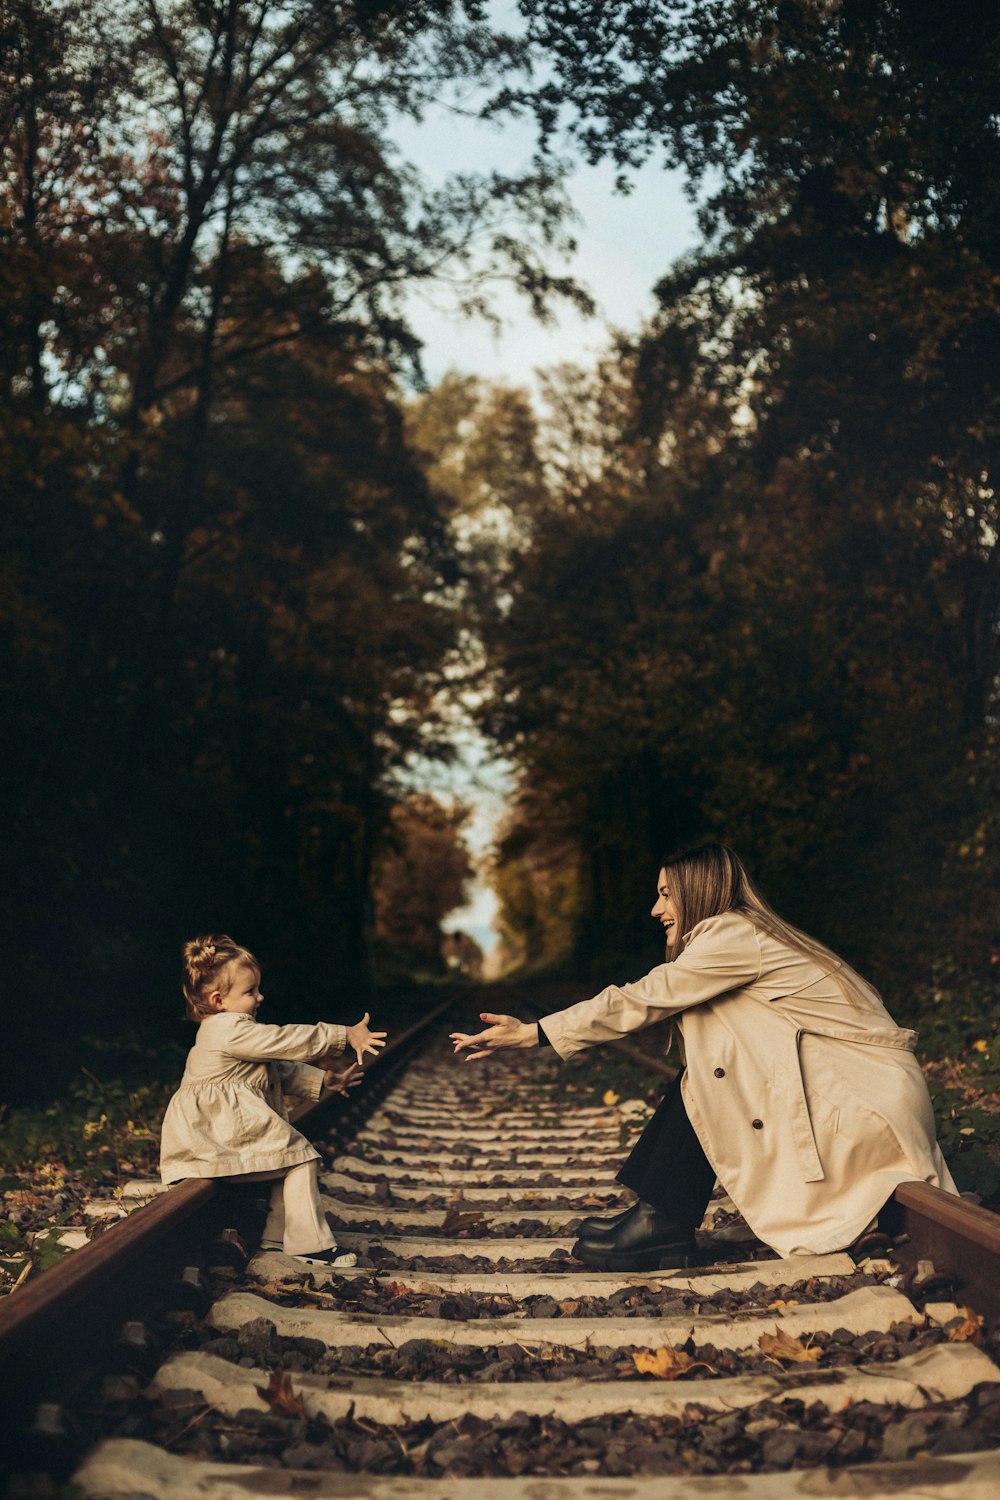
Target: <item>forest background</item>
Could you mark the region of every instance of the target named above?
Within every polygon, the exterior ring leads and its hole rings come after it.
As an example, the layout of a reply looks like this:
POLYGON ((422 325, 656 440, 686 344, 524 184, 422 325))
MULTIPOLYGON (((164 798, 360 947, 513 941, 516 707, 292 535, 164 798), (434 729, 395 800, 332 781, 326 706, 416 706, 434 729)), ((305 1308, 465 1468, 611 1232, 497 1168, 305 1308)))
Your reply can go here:
POLYGON ((998 968, 998 437, 1000 433, 1000 12, 987 0, 968 0, 957 17, 933 0, 522 0, 510 33, 476 0, 336 4, 317 0, 0 0, 0 445, 2 554, 5 1059, 1 1098, 45 1098, 100 1044, 113 1068, 134 1048, 186 1041, 175 984, 179 944, 198 930, 232 930, 262 954, 271 1019, 356 1010, 382 985, 440 969, 439 930, 470 872, 460 810, 413 790, 413 765, 447 762, 462 726, 473 723, 516 772, 493 864, 505 963, 526 972, 577 974, 585 987, 633 977, 659 959, 646 914, 662 850, 707 834, 740 848, 778 908, 873 975, 896 1010, 989 1060, 998 968), (662 275, 648 326, 618 337, 595 365, 549 370, 535 394, 462 375, 426 387, 404 304, 412 286, 446 283, 472 317, 509 281, 541 318, 589 300, 571 278, 567 175, 575 160, 612 162, 624 182, 650 158, 685 172, 698 209, 699 245, 662 275), (393 143, 394 123, 471 94, 494 120, 535 120, 539 146, 528 172, 459 174, 430 189, 393 143))

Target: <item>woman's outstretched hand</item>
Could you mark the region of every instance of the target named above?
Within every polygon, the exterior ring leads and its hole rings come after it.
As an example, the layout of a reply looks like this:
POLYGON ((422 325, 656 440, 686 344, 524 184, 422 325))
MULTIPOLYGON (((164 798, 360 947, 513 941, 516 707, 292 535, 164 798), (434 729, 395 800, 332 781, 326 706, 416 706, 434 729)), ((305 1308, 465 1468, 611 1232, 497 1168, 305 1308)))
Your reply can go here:
POLYGON ((385 1044, 386 1032, 373 1032, 369 1030, 370 1013, 366 1012, 360 1022, 346 1028, 346 1047, 354 1050, 359 1065, 363 1064, 365 1052, 369 1052, 375 1055, 385 1044))
POLYGON ((488 1029, 475 1035, 456 1032, 451 1034, 455 1054, 466 1053, 466 1062, 489 1055, 494 1051, 506 1048, 525 1048, 538 1046, 538 1028, 536 1023, 524 1023, 511 1016, 481 1013, 480 1019, 489 1024, 488 1029))

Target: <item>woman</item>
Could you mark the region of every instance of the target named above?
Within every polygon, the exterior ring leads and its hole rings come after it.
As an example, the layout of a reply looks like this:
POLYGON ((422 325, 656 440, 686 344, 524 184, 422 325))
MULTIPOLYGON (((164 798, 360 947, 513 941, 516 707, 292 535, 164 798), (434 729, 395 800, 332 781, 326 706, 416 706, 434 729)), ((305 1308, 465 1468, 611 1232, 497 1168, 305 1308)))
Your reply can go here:
POLYGON ((732 849, 708 842, 665 858, 652 913, 666 931, 667 961, 633 984, 609 987, 593 998, 528 1024, 509 1016, 482 1015, 492 1025, 478 1035, 453 1033, 454 1050, 474 1060, 501 1048, 551 1044, 562 1058, 671 1017, 685 1065, 617 1176, 640 1199, 629 1211, 607 1220, 585 1220, 573 1254, 590 1266, 622 1271, 686 1265, 696 1252, 694 1236, 718 1177, 755 1234, 782 1256, 835 1251, 855 1241, 901 1182, 916 1179, 957 1191, 935 1139, 933 1115, 925 1081, 913 1054, 916 1033, 897 1027, 874 989, 830 950, 781 919, 764 898, 732 849))

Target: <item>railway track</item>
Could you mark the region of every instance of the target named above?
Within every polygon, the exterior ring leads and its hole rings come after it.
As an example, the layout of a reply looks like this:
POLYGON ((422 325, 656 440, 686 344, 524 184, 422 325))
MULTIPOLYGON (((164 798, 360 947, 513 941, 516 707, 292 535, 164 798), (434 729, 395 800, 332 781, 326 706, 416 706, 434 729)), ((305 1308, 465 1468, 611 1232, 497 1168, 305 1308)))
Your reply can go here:
MULTIPOLYGON (((898 1192, 898 1243, 873 1238, 858 1253, 780 1261, 749 1238, 725 1197, 715 1199, 700 1236, 703 1266, 630 1275, 584 1269, 569 1256, 579 1218, 626 1205, 613 1171, 644 1115, 641 1101, 586 1107, 564 1091, 568 1075, 551 1053, 520 1053, 469 1065, 452 1060, 440 1018, 426 1039, 416 1031, 371 1071, 376 1107, 359 1126, 340 1110, 322 1181, 339 1242, 360 1256, 353 1272, 308 1271, 279 1253, 254 1254, 245 1266, 234 1237, 218 1233, 233 1201, 216 1202, 198 1230, 201 1271, 170 1272, 171 1306, 107 1339, 109 1287, 125 1288, 123 1273, 77 1297, 72 1316, 51 1300, 42 1326, 22 1317, 17 1338, 0 1322, 0 1362, 29 1407, 27 1467, 73 1478, 82 1496, 227 1499, 252 1495, 460 1500, 473 1484, 477 1500, 559 1500, 566 1496, 740 1495, 752 1500, 795 1495, 994 1496, 1000 1491, 1000 1369, 992 1356, 1000 1304, 1000 1238, 993 1215, 914 1183, 898 1192), (104 1328, 106 1349, 81 1393, 39 1383, 69 1324, 104 1328), (82 1434, 98 1441, 80 1456, 82 1434)), ((188 1188, 175 1189, 102 1238, 142 1238, 130 1281, 154 1281, 149 1255, 163 1267, 184 1243, 184 1224, 160 1233, 188 1188)))

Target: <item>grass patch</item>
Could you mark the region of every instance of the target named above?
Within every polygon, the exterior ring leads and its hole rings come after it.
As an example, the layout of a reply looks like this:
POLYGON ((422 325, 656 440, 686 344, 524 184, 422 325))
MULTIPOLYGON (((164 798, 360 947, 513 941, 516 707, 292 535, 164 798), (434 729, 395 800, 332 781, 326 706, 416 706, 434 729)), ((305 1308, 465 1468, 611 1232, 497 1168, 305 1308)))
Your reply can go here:
POLYGON ((900 1023, 914 1028, 918 1034, 917 1054, 927 1077, 935 1112, 940 1143, 960 1191, 977 1193, 989 1209, 1000 1210, 1000 972, 995 980, 961 981, 946 963, 935 970, 932 983, 895 1009, 900 1023))

